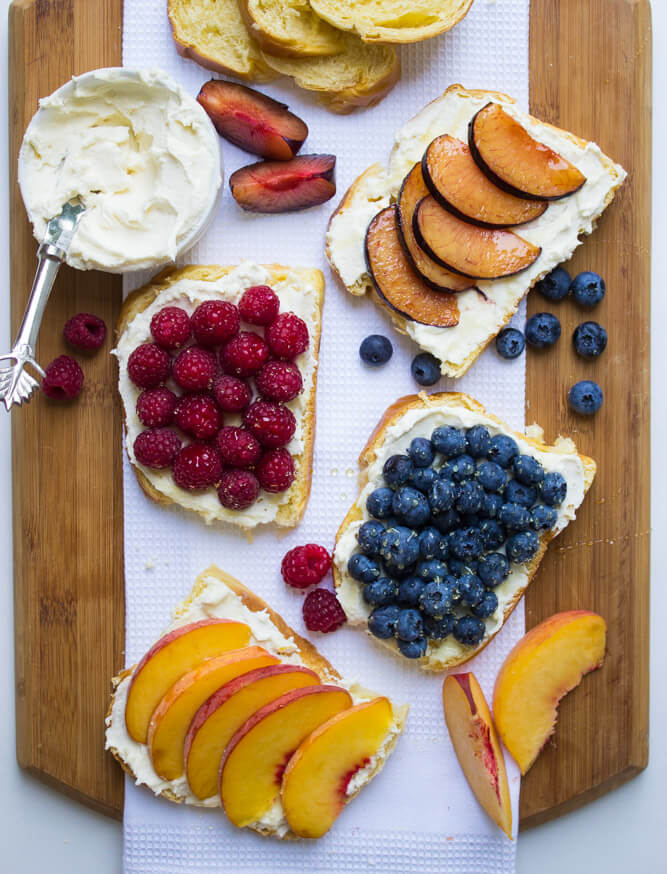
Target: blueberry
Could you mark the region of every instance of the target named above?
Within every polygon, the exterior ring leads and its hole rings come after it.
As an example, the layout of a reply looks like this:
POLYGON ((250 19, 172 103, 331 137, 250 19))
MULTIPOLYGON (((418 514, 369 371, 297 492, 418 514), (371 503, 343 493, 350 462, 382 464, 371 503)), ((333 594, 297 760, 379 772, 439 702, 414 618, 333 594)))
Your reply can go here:
POLYGON ((408 454, 412 460, 413 464, 416 468, 428 468, 433 461, 434 455, 433 448, 430 441, 425 438, 417 437, 412 440, 408 450, 408 454))
POLYGON ((469 480, 458 485, 456 489, 456 498, 454 507, 460 514, 476 514, 481 508, 484 495, 484 491, 481 485, 477 482, 469 480))
POLYGON ((496 338, 496 348, 498 355, 505 359, 511 360, 519 357, 525 348, 525 342, 524 334, 516 328, 509 327, 500 331, 496 338))
POLYGON ((429 353, 419 353, 413 360, 411 364, 411 370, 413 377, 418 384, 425 386, 430 386, 438 382, 441 376, 441 365, 439 360, 429 353))
POLYGON ((445 479, 438 479, 433 483, 428 492, 428 501, 431 511, 434 516, 438 515, 452 508, 456 497, 456 487, 452 482, 445 479))
POLYGON ((528 455, 519 455, 513 459, 512 466, 515 478, 521 483, 528 486, 537 486, 544 478, 544 469, 538 460, 528 455))
POLYGON ((395 492, 392 504, 392 509, 394 514, 401 522, 410 527, 415 528, 423 526, 429 519, 431 512, 428 500, 423 493, 409 486, 402 486, 395 492))
POLYGON ((360 582, 367 583, 380 579, 382 574, 380 565, 378 561, 361 553, 354 553, 348 561, 347 568, 349 574, 355 579, 360 582))
POLYGON ((416 532, 406 527, 400 526, 393 526, 386 529, 381 537, 379 551, 386 569, 390 574, 395 573, 401 574, 408 571, 411 566, 416 562, 419 556, 419 540, 416 532))
POLYGON ((494 519, 485 519, 480 523, 479 528, 486 549, 497 549, 503 544, 506 538, 506 533, 502 526, 494 519))
POLYGON ((402 610, 394 603, 389 605, 377 608, 371 612, 368 621, 368 627, 372 634, 377 637, 383 639, 388 639, 395 635, 396 624, 402 610))
POLYGON ((502 434, 498 434, 491 439, 491 443, 488 454, 489 459, 497 463, 503 468, 507 468, 510 464, 513 458, 519 454, 519 449, 517 444, 511 437, 502 434))
POLYGON ((400 611, 396 624, 396 636, 400 639, 408 642, 413 641, 422 636, 423 630, 422 617, 418 610, 411 608, 407 608, 400 611))
POLYGON ((423 493, 427 493, 429 488, 438 477, 436 471, 430 467, 425 468, 415 468, 409 478, 409 484, 423 493))
POLYGON ((457 558, 463 561, 474 560, 478 558, 483 551, 484 546, 481 533, 478 528, 471 526, 472 527, 460 528, 452 533, 449 544, 451 553, 457 558))
POLYGON ((446 580, 438 582, 434 581, 427 584, 423 590, 419 598, 419 606, 423 613, 430 617, 438 619, 443 617, 452 608, 454 601, 455 585, 454 578, 451 577, 446 580))
POLYGON ((490 552, 481 557, 478 563, 478 575, 484 586, 488 588, 493 588, 503 582, 509 574, 509 563, 506 556, 501 553, 495 552, 490 552))
POLYGON ((367 521, 361 525, 357 533, 357 540, 362 551, 368 555, 373 556, 378 553, 380 537, 384 530, 384 526, 380 522, 374 521, 367 521))
POLYGON ((488 431, 483 425, 474 425, 466 431, 466 436, 467 452, 472 458, 477 459, 486 457, 490 444, 491 439, 488 431))
POLYGON ((362 591, 363 598, 366 603, 373 606, 382 606, 390 604, 395 600, 398 592, 398 588, 395 582, 386 577, 383 577, 374 581, 365 584, 362 591))
POLYGON ((423 617, 424 632, 428 638, 436 640, 441 640, 447 637, 453 630, 456 620, 456 616, 452 613, 446 613, 442 618, 438 619, 428 616, 423 617))
POLYGON ((536 531, 549 530, 553 528, 557 521, 558 516, 557 512, 554 508, 540 504, 531 510, 531 527, 536 531))
POLYGON ((508 558, 512 561, 518 563, 524 563, 530 560, 537 552, 539 548, 539 536, 533 531, 523 531, 509 537, 506 543, 506 549, 508 558))
POLYGON ((456 587, 461 598, 464 603, 471 607, 480 602, 485 593, 485 589, 480 580, 475 574, 467 573, 458 578, 456 587))
POLYGON ((360 345, 359 353, 361 358, 364 362, 373 366, 378 366, 384 364, 389 361, 393 353, 393 347, 389 339, 382 335, 374 334, 365 338, 360 345))
POLYGON ((532 507, 537 499, 537 490, 531 486, 524 485, 514 478, 513 480, 508 481, 504 496, 506 503, 515 503, 528 508, 532 507))
POLYGON ((466 451, 467 443, 465 434, 462 430, 449 426, 439 426, 433 432, 431 436, 431 442, 434 448, 439 452, 447 459, 462 455, 466 451))
POLYGON ((557 317, 552 314, 546 312, 533 315, 527 320, 525 331, 526 342, 534 348, 544 348, 552 345, 560 338, 561 332, 561 326, 557 317))
POLYGON ((389 488, 385 487, 381 487, 370 493, 366 502, 366 508, 369 514, 377 519, 386 519, 391 515, 391 511, 393 498, 393 491, 389 488))
POLYGON ((491 519, 495 519, 503 502, 503 498, 498 494, 485 494, 480 511, 480 515, 484 518, 491 519))
POLYGON ((442 470, 447 469, 448 473, 444 476, 451 474, 451 478, 458 483, 473 476, 475 471, 475 462, 469 455, 465 454, 449 460, 442 470))
POLYGON ((467 615, 459 618, 456 622, 453 631, 454 636, 457 641, 463 645, 472 646, 479 644, 483 639, 486 629, 484 623, 479 618, 467 615))
POLYGON ((448 565, 450 573, 456 577, 460 577, 466 574, 471 573, 475 574, 477 570, 477 562, 473 560, 462 561, 461 559, 449 559, 448 565))
POLYGON ((544 479, 540 485, 540 495, 545 504, 552 507, 560 505, 566 497, 567 491, 567 484, 563 476, 557 472, 550 472, 546 474, 544 479))
POLYGON ((479 464, 475 472, 475 477, 484 490, 491 492, 496 492, 501 493, 505 486, 507 479, 506 473, 500 465, 495 462, 485 461, 479 464))
POLYGON ((600 303, 604 297, 606 290, 606 286, 604 281, 597 273, 586 271, 577 275, 572 282, 571 288, 572 294, 575 300, 579 305, 587 307, 593 307, 600 303))
POLYGON ((480 601, 471 608, 474 615, 482 619, 491 616, 498 609, 498 600, 497 596, 493 591, 487 590, 480 601))
POLYGON ((581 324, 576 328, 573 334, 573 342, 576 353, 583 358, 592 359, 597 357, 602 354, 607 344, 607 332, 598 322, 589 321, 581 324))
POLYGON ((385 462, 383 468, 383 474, 386 484, 391 487, 395 488, 407 482, 413 470, 413 465, 411 459, 406 455, 397 454, 388 458, 385 462))
POLYGON ((557 267, 535 284, 535 288, 542 296, 551 301, 559 301, 565 298, 569 293, 571 285, 571 278, 569 272, 562 267, 557 267))
POLYGON ((447 575, 448 571, 445 563, 436 559, 433 559, 421 562, 415 567, 415 575, 424 581, 429 582, 437 580, 443 580, 447 575))
POLYGON ((399 652, 407 658, 414 659, 419 658, 425 655, 428 643, 426 637, 422 636, 414 640, 406 641, 398 639, 397 644, 399 652))
POLYGON ((446 557, 447 549, 446 542, 438 530, 431 526, 423 529, 419 536, 420 555, 422 559, 427 560, 446 557), (443 545, 444 540, 444 557, 442 553, 443 545))
POLYGON ((509 530, 514 532, 521 531, 526 531, 530 525, 530 514, 528 509, 523 505, 516 503, 504 503, 501 507, 498 514, 498 521, 509 530))
POLYGON ((585 380, 577 383, 571 388, 568 394, 568 400, 571 407, 578 413, 585 415, 591 415, 597 412, 603 404, 603 393, 598 384, 590 380, 585 380))
POLYGON ((426 584, 422 580, 415 576, 409 576, 402 580, 399 586, 397 600, 400 605, 414 607, 418 606, 418 599, 426 584))
POLYGON ((461 519, 459 515, 453 508, 433 517, 433 525, 443 534, 447 534, 457 528, 461 524, 461 519))

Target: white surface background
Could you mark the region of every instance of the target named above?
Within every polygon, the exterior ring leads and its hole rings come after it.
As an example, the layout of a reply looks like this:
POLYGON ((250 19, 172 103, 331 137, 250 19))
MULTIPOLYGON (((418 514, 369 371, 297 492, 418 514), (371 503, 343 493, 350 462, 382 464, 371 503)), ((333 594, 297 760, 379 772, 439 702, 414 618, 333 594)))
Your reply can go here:
MULTIPOLYGON (((0 483, 7 498, 3 503, 0 542, 1 565, 5 581, 0 612, 0 661, 3 665, 0 683, 0 743, 4 784, 0 799, 0 820, 3 824, 3 870, 11 874, 35 874, 47 867, 53 872, 93 872, 104 874, 121 871, 121 826, 72 802, 21 772, 16 765, 14 750, 13 656, 9 428, 9 417, 0 414, 0 483)), ((667 606, 667 596, 660 586, 665 547, 657 537, 653 544, 651 731, 651 758, 648 770, 626 786, 575 813, 520 836, 517 872, 586 872, 590 874, 639 870, 645 865, 665 858, 658 817, 663 808, 661 779, 667 768, 667 694, 658 669, 667 654, 664 635, 659 639, 657 622, 667 606)), ((667 43, 667 6, 662 2, 654 2, 654 137, 656 157, 662 152, 660 145, 667 132, 667 114, 657 83, 667 78, 667 61, 659 48, 667 43)), ((667 172, 656 160, 653 190, 653 240, 660 241, 667 230, 667 223, 661 210, 660 193, 665 191, 667 172)), ((656 459, 653 486, 653 529, 660 532, 664 524, 661 497, 666 479, 656 459)), ((653 321, 658 326, 666 319, 667 307, 659 285, 658 258, 653 259, 653 321)), ((665 393, 653 397, 653 446, 659 447, 660 428, 667 419, 665 393)), ((6 258, 1 292, 3 313, 0 345, 8 348, 8 267, 6 258)), ((8 251, 7 179, 0 173, 0 194, 4 206, 0 214, 0 238, 8 251)), ((666 363, 661 358, 660 343, 654 341, 652 369, 655 381, 666 363)), ((2 16, 0 52, 5 59, 7 46, 6 16, 2 16)), ((7 92, 0 94, 0 117, 7 118, 7 92)), ((5 137, 0 158, 0 166, 7 166, 5 137)), ((604 743, 605 727, 599 726, 600 743, 604 743)))

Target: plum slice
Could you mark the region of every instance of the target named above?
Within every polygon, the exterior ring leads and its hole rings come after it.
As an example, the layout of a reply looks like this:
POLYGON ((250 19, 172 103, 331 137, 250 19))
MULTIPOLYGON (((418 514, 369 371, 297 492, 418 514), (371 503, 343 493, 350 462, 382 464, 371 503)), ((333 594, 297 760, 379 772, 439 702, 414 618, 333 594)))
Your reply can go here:
POLYGON ((533 139, 527 131, 498 104, 490 103, 476 113, 469 125, 469 144, 472 156, 482 171, 494 184, 519 197, 537 200, 557 200, 576 192, 586 181, 586 177, 570 162, 547 146, 533 139))
POLYGON ((460 292, 472 287, 473 283, 466 278, 453 273, 435 262, 420 248, 414 236, 413 225, 414 212, 419 201, 429 193, 423 178, 421 164, 416 164, 406 177, 401 187, 397 202, 397 219, 400 239, 404 246, 408 259, 421 277, 425 284, 437 291, 460 292))
POLYGON ((197 99, 208 115, 220 135, 245 151, 269 159, 284 161, 292 159, 299 150, 308 134, 308 127, 300 118, 289 111, 287 106, 247 86, 219 79, 212 79, 202 86, 197 99))
POLYGON ((259 162, 239 169, 231 175, 229 182, 233 197, 244 210, 265 213, 279 213, 299 210, 321 204, 333 197, 336 191, 334 176, 336 158, 332 155, 303 155, 286 162, 278 161, 259 162))
POLYGON ((433 140, 424 154, 422 161, 423 178, 431 194, 441 205, 459 218, 483 227, 506 227, 524 224, 541 216, 547 208, 547 202, 517 197, 498 187, 481 171, 473 159, 467 144, 449 135, 442 135, 433 140))
POLYGON ((481 228, 463 221, 441 207, 431 195, 419 201, 414 219, 414 231, 419 244, 434 260, 462 275, 478 279, 494 279, 510 276, 520 272, 532 264, 540 254, 541 248, 530 243, 509 230, 481 228))
POLYGON ((458 303, 454 294, 435 291, 424 283, 409 262, 399 238, 395 206, 389 206, 376 215, 369 224, 365 240, 365 250, 367 266, 380 299, 392 309, 412 321, 439 327, 452 327, 459 323, 458 303))

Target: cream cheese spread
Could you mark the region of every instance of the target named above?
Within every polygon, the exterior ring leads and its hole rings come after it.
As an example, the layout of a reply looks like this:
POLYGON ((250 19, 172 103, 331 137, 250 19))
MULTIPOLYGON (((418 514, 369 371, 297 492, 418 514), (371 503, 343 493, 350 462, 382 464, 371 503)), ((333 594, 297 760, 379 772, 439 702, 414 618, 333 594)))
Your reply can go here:
POLYGON ((117 272, 150 268, 174 260, 178 254, 191 246, 204 230, 216 207, 222 181, 219 139, 203 108, 165 73, 157 70, 141 71, 110 67, 76 77, 41 102, 27 129, 19 155, 19 185, 37 240, 44 239, 47 224, 71 198, 79 197, 87 209, 73 240, 66 260, 72 267, 117 272))
MULTIPOLYGON (((406 332, 420 347, 436 356, 442 363, 442 372, 446 375, 462 376, 460 369, 477 349, 497 333, 517 307, 522 297, 537 280, 568 258, 580 243, 579 235, 591 233, 595 222, 613 192, 627 176, 623 168, 609 160, 595 143, 578 141, 518 110, 514 104, 493 98, 536 139, 552 148, 577 167, 588 179, 577 193, 551 204, 543 215, 516 230, 521 237, 543 249, 540 256, 527 270, 506 279, 478 281, 477 286, 483 294, 473 289, 456 294, 461 318, 455 327, 441 328, 406 320, 406 332)), ((451 91, 431 103, 398 131, 387 168, 375 165, 364 174, 348 201, 332 219, 327 235, 327 248, 332 265, 348 288, 355 286, 359 293, 373 286, 365 262, 364 243, 367 226, 373 216, 396 200, 402 181, 434 138, 446 133, 467 142, 469 123, 474 114, 490 101, 488 96, 472 96, 464 92, 451 91)))

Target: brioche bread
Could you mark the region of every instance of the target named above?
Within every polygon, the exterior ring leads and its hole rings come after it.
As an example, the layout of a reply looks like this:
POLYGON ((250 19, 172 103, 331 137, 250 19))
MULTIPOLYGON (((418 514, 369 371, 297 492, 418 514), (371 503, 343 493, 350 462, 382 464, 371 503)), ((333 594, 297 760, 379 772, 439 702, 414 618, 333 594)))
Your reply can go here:
MULTIPOLYGON (((370 518, 365 505, 368 492, 379 485, 384 461, 390 455, 404 450, 413 436, 429 436, 435 426, 450 424, 461 427, 469 427, 475 424, 485 425, 491 433, 504 433, 516 439, 522 452, 536 455, 546 468, 559 467, 568 484, 566 503, 560 509, 556 528, 540 534, 540 549, 529 563, 521 566, 513 565, 509 578, 495 589, 499 602, 497 613, 485 620, 487 631, 479 646, 465 647, 449 637, 439 642, 430 642, 425 656, 417 660, 423 670, 436 672, 450 669, 467 661, 478 653, 493 639, 523 595, 534 576, 550 542, 575 516, 575 512, 593 482, 597 466, 591 458, 578 454, 572 440, 560 438, 552 445, 544 444, 542 430, 533 425, 530 436, 513 431, 498 418, 486 412, 483 406, 471 397, 461 393, 437 393, 430 395, 422 393, 401 398, 387 409, 371 435, 359 458, 359 474, 360 496, 350 509, 337 532, 333 566, 334 583, 350 624, 366 628, 370 610, 361 597, 359 584, 351 578, 347 570, 347 559, 356 546, 356 532, 362 523, 370 518), (419 432, 419 422, 423 422, 423 434, 419 432)), ((384 640, 373 638, 379 644, 400 656, 394 639, 384 640)))
MULTIPOLYGON (((244 585, 217 567, 213 565, 198 576, 190 595, 174 610, 172 622, 165 632, 203 618, 231 618, 247 623, 252 631, 249 645, 258 645, 292 664, 300 664, 316 672, 322 682, 346 686, 356 702, 376 698, 377 694, 354 683, 347 685, 335 668, 321 655, 313 644, 296 633, 270 606, 244 585), (273 629, 274 638, 267 640, 267 629, 273 629)), ((157 795, 173 802, 209 807, 220 807, 218 796, 201 801, 192 794, 185 778, 165 782, 154 772, 147 747, 132 740, 125 727, 125 701, 135 666, 123 671, 112 680, 112 696, 106 719, 106 747, 136 783, 145 785, 157 795)), ((355 792, 346 797, 346 804, 382 769, 404 728, 408 710, 408 705, 398 706, 392 703, 394 722, 376 762, 370 767, 355 792)), ((260 834, 285 839, 295 838, 284 820, 277 822, 257 823, 249 827, 260 834)))
POLYGON ((345 49, 344 35, 314 13, 308 0, 291 0, 279 4, 273 0, 240 0, 240 6, 244 21, 249 32, 263 50, 277 56, 300 58, 337 55, 345 49))

